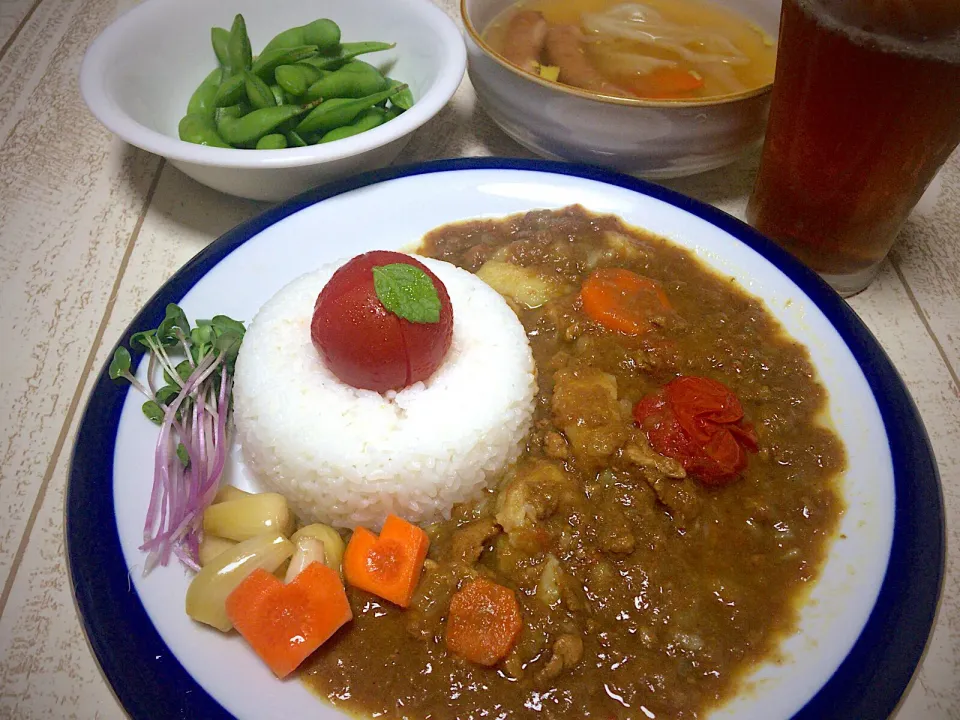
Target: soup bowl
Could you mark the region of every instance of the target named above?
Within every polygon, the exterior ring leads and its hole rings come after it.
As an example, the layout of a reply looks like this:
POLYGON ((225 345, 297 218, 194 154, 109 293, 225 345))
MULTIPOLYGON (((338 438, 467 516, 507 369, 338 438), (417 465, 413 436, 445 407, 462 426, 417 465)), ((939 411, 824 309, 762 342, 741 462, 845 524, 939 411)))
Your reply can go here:
MULTIPOLYGON (((770 659, 755 668, 726 703, 702 715, 707 720, 838 720, 886 718, 892 712, 919 662, 934 616, 944 567, 943 511, 935 461, 919 415, 890 361, 854 313, 814 273, 736 219, 663 188, 601 169, 540 161, 468 159, 376 171, 315 189, 239 226, 208 246, 153 296, 118 340, 161 323, 168 302, 177 302, 191 319, 223 314, 247 322, 276 291, 304 272, 367 250, 410 247, 432 229, 448 223, 579 204, 592 212, 614 214, 679 246, 762 302, 791 338, 804 346, 829 399, 823 413, 844 443, 848 464, 836 484, 846 506, 817 577, 798 601, 798 621, 770 659), (384 208, 405 208, 386 218, 384 208)), ((72 587, 91 647, 122 705, 134 720, 170 717, 255 720, 296 717, 343 720, 351 716, 326 705, 297 680, 278 681, 236 634, 219 633, 188 618, 183 603, 191 575, 174 562, 143 575, 143 522, 150 500, 158 428, 143 416, 140 395, 113 382, 104 366, 82 418, 72 459, 66 501, 66 542, 72 587)), ((262 489, 234 455, 225 480, 246 490, 262 489)))
MULTIPOLYGON (((650 178, 668 178, 694 174, 731 163, 762 140, 773 82, 745 92, 694 100, 648 100, 604 96, 536 77, 507 62, 489 46, 482 34, 497 15, 514 3, 510 0, 461 0, 460 9, 466 33, 469 76, 482 107, 508 135, 525 147, 544 157, 599 165, 650 178)), ((773 38, 778 34, 780 0, 716 0, 717 3, 749 19, 773 38)))

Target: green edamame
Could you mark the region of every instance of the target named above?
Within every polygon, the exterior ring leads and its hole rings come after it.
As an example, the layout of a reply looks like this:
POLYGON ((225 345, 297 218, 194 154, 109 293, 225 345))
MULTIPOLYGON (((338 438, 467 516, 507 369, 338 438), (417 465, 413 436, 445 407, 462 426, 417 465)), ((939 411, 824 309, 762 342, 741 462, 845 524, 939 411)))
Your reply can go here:
POLYGON ((304 139, 295 131, 291 130, 284 133, 290 147, 307 147, 308 145, 304 139))
POLYGON ((222 70, 218 67, 208 75, 201 83, 192 95, 188 103, 187 110, 187 114, 194 114, 207 116, 212 122, 216 106, 215 99, 220 81, 222 70))
POLYGON ((221 68, 228 70, 230 65, 228 47, 230 32, 224 28, 218 27, 211 28, 211 43, 219 64, 221 68))
POLYGON ((342 68, 319 79, 308 88, 305 94, 307 100, 334 98, 362 98, 381 91, 387 88, 387 82, 383 75, 375 68, 367 64, 352 66, 349 63, 342 68))
POLYGON ((284 149, 287 147, 287 139, 283 134, 273 133, 264 136, 257 142, 255 148, 258 149, 269 149, 267 150, 284 149))
POLYGON ((238 72, 237 74, 224 78, 221 82, 215 94, 214 102, 215 106, 219 108, 232 106, 237 104, 246 98, 245 79, 242 72, 238 72))
POLYGON ((244 85, 246 96, 254 108, 259 109, 278 105, 273 93, 267 84, 251 71, 243 71, 244 85))
POLYGON ((353 99, 349 98, 336 98, 328 100, 319 104, 299 123, 295 129, 301 136, 310 134, 323 133, 351 122, 362 112, 374 106, 383 100, 391 97, 407 86, 402 85, 395 88, 391 88, 365 97, 353 99))
POLYGON ((236 14, 230 32, 227 49, 231 72, 237 73, 245 69, 250 69, 252 62, 252 50, 242 14, 236 14))
MULTIPOLYGON (((413 95, 409 87, 405 87, 407 88, 390 98, 390 103, 392 107, 402 111, 410 110, 414 103, 413 95)), ((393 78, 386 78, 390 88, 403 84, 393 78)))
POLYGON ((291 64, 314 57, 317 53, 317 45, 303 45, 298 47, 288 48, 277 48, 268 52, 262 53, 252 65, 252 71, 259 77, 268 82, 275 82, 274 72, 277 67, 291 64))
POLYGON ((276 82, 289 94, 298 97, 304 95, 308 87, 321 78, 325 73, 309 65, 293 64, 295 65, 282 65, 276 68, 275 73, 276 82))
POLYGON ((382 124, 386 121, 386 111, 375 107, 362 112, 353 122, 348 125, 332 129, 324 134, 318 142, 318 144, 331 142, 353 136, 374 128, 382 124))
POLYGON ((217 130, 225 141, 233 145, 245 145, 254 143, 265 135, 269 134, 280 125, 289 120, 315 108, 316 103, 309 103, 302 105, 288 105, 269 107, 253 110, 248 114, 238 117, 223 112, 217 122, 217 130))
POLYGON ((336 50, 340 43, 341 35, 341 31, 338 25, 330 19, 318 19, 302 27, 304 44, 314 45, 318 46, 320 52, 331 52, 336 50))
POLYGON ((372 41, 350 43, 341 43, 338 50, 334 53, 310 58, 300 61, 322 70, 335 70, 340 68, 349 60, 359 55, 392 49, 396 44, 372 41))
POLYGON ((273 50, 280 48, 287 48, 305 45, 303 30, 303 26, 297 26, 283 31, 272 38, 262 50, 260 54, 262 55, 273 50))
POLYGON ((231 148, 220 136, 212 120, 204 115, 198 114, 188 114, 181 119, 178 128, 178 133, 181 140, 197 144, 215 147, 231 148))
POLYGON ((345 138, 369 130, 395 117, 414 104, 408 86, 384 75, 377 67, 356 58, 360 55, 392 49, 396 44, 373 41, 341 43, 340 26, 326 17, 276 34, 255 59, 243 15, 236 14, 229 30, 222 27, 211 28, 210 37, 218 67, 208 74, 192 94, 177 130, 183 141, 224 148, 284 149, 345 138))
POLYGON ((273 84, 269 88, 274 97, 276 105, 282 105, 287 104, 287 99, 284 91, 279 85, 273 84))

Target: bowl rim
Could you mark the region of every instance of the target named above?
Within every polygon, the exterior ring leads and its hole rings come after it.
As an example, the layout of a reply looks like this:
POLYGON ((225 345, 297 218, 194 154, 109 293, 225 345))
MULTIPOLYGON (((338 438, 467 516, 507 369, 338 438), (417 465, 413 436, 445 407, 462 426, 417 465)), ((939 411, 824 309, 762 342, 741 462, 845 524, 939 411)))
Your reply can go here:
POLYGON ((601 103, 635 107, 661 108, 676 107, 707 107, 723 105, 769 94, 773 87, 773 80, 757 88, 740 92, 701 98, 646 99, 621 97, 592 92, 557 82, 552 82, 531 74, 506 60, 496 52, 484 41, 474 25, 466 7, 468 0, 459 0, 460 15, 469 38, 483 51, 485 55, 513 74, 547 89, 588 100, 601 103))
POLYGON ((436 80, 411 108, 389 122, 358 135, 327 144, 277 150, 251 150, 232 148, 220 148, 189 143, 178 138, 149 128, 134 120, 114 99, 105 84, 103 68, 111 53, 127 30, 137 26, 159 7, 171 11, 180 7, 189 8, 192 0, 146 0, 124 13, 100 33, 85 51, 79 74, 79 88, 84 101, 91 113, 109 130, 125 142, 173 161, 216 167, 256 169, 273 169, 311 166, 361 155, 409 135, 435 116, 450 100, 461 83, 466 70, 466 49, 460 32, 453 20, 429 0, 391 0, 395 3, 402 3, 435 33, 442 52, 436 80))
MULTIPOLYGON (((406 176, 464 170, 526 170, 572 176, 619 186, 662 201, 720 228, 776 265, 818 308, 838 332, 862 370, 879 409, 889 442, 895 481, 894 535, 885 575, 871 613, 853 647, 831 677, 792 719, 807 720, 890 717, 914 676, 931 637, 944 580, 946 535, 942 490, 934 453, 918 410, 892 362, 859 317, 822 279, 752 228, 716 208, 663 187, 609 170, 576 164, 507 158, 460 158, 376 170, 335 181, 306 192, 231 229, 188 262, 147 301, 120 339, 136 328, 158 324, 166 306, 235 249, 273 224, 311 205, 345 193, 406 176)), ((229 718, 229 714, 189 675, 159 636, 130 582, 120 546, 113 493, 103 493, 103 476, 112 476, 116 432, 127 391, 111 382, 104 364, 87 401, 72 451, 64 506, 65 550, 69 580, 80 621, 96 661, 122 706, 132 718, 153 718, 160 707, 188 717, 229 718), (122 639, 137 636, 138 644, 122 639), (104 557, 121 562, 101 562, 104 557)))

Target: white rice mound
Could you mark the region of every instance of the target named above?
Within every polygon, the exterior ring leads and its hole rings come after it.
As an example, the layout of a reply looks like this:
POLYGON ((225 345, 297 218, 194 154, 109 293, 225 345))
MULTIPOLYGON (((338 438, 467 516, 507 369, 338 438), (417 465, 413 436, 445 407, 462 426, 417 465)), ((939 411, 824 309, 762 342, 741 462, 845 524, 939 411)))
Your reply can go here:
POLYGON ((294 280, 263 305, 248 329, 236 364, 233 417, 245 464, 266 487, 284 495, 303 522, 319 521, 338 527, 364 526, 377 531, 390 512, 414 523, 427 523, 448 517, 453 504, 477 498, 492 476, 517 458, 530 425, 537 386, 531 349, 520 321, 499 294, 474 275, 442 261, 418 257, 447 287, 454 314, 453 343, 441 367, 426 381, 386 395, 345 385, 329 371, 311 341, 310 326, 316 297, 342 262, 330 264, 294 280))

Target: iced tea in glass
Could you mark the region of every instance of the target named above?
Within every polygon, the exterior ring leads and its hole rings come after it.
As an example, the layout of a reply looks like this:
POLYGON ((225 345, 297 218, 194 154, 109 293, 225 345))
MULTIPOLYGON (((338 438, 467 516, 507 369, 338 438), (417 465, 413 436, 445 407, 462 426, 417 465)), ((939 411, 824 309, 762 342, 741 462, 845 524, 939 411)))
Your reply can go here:
POLYGON ((749 222, 819 273, 844 296, 859 292, 871 282, 906 218, 943 163, 960 142, 960 0, 783 0, 776 71, 770 114, 759 174, 746 212, 749 222))

